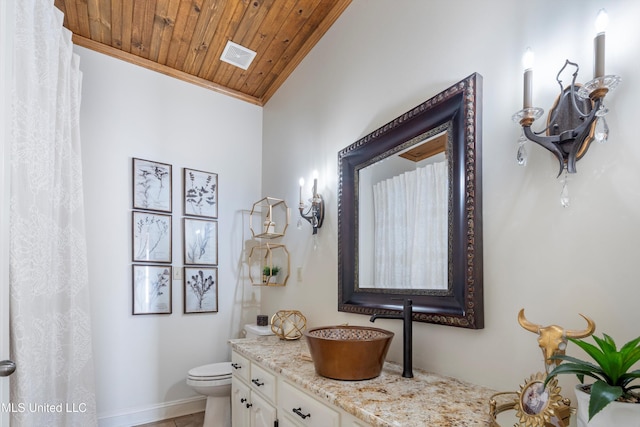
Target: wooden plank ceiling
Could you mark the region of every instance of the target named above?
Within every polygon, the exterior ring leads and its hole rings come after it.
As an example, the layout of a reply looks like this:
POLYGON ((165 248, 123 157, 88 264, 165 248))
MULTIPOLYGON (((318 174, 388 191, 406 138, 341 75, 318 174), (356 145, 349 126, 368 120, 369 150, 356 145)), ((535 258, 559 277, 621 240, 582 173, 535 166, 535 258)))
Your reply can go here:
POLYGON ((352 0, 55 0, 55 4, 65 15, 64 25, 73 32, 73 42, 78 45, 259 105, 264 105, 347 7, 352 0), (257 55, 247 70, 221 61, 220 57, 228 40, 255 51, 257 55))

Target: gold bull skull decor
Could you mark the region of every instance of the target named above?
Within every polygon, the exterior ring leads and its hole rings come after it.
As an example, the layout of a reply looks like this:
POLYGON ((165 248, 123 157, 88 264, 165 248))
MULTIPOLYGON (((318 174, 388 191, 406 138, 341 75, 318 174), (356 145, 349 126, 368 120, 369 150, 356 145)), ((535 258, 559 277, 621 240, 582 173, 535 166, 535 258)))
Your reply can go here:
POLYGON ((570 425, 571 417, 570 400, 562 397, 561 390, 555 377, 544 386, 548 373, 561 362, 550 358, 555 355, 564 355, 569 338, 584 338, 590 336, 595 330, 595 323, 589 318, 580 314, 587 322, 587 327, 583 330, 568 330, 556 325, 544 326, 532 323, 526 319, 523 308, 518 315, 518 322, 525 330, 538 334, 538 343, 543 353, 546 372, 539 372, 526 379, 517 392, 502 392, 493 394, 489 402, 490 427, 500 427, 497 418, 499 413, 515 409, 516 418, 520 421, 513 426, 524 427, 566 427, 570 425))
POLYGON ((549 373, 554 367, 560 363, 560 360, 549 360, 553 355, 564 355, 567 345, 567 338, 573 338, 575 339, 588 337, 594 333, 596 325, 593 320, 581 314, 579 315, 587 321, 587 327, 583 330, 568 330, 556 325, 544 326, 535 324, 527 320, 524 313, 524 309, 521 309, 518 315, 518 323, 526 330, 538 334, 538 342, 544 356, 546 373, 549 373))

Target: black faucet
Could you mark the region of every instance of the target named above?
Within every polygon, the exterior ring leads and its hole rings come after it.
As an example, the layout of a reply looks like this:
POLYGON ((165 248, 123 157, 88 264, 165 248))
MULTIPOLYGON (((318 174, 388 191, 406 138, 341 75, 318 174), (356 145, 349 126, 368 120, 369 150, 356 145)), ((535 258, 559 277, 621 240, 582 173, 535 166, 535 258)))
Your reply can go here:
POLYGON ((404 299, 403 310, 401 314, 373 314, 370 319, 370 322, 375 322, 375 320, 379 318, 396 319, 403 319, 403 370, 402 377, 409 378, 413 378, 412 363, 412 299, 404 299))

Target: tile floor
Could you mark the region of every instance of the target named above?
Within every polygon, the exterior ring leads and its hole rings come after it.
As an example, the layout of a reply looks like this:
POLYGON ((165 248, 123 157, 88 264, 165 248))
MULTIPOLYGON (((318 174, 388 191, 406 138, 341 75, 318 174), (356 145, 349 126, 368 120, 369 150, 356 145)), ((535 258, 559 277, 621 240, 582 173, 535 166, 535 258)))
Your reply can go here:
POLYGON ((202 427, 204 419, 204 412, 188 415, 172 419, 149 423, 141 425, 134 427, 202 427))

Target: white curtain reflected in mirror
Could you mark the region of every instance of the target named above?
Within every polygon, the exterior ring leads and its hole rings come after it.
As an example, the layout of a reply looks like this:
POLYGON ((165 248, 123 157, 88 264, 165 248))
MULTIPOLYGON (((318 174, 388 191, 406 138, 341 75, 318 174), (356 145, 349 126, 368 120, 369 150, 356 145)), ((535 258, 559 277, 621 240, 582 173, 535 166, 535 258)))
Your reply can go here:
POLYGON ((449 166, 445 153, 447 136, 445 132, 437 135, 415 140, 407 149, 362 168, 358 171, 359 197, 359 289, 395 289, 448 290, 449 166))
POLYGON ((448 187, 448 173, 446 160, 436 163, 427 165, 380 182, 373 186, 375 227, 374 236, 374 253, 376 261, 374 267, 374 287, 410 289, 447 289, 447 259, 448 207, 447 203, 448 187))

